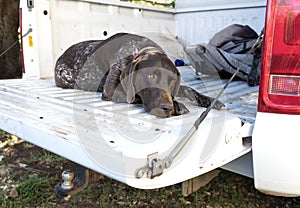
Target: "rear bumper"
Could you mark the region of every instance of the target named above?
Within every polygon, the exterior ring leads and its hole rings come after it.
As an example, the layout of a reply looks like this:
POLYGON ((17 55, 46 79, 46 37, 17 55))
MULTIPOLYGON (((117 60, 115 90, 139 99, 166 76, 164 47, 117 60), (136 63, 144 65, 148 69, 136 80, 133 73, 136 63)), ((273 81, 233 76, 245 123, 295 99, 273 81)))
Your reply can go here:
POLYGON ((299 163, 300 155, 300 115, 290 115, 266 113, 259 113, 258 111, 253 133, 252 147, 253 153, 253 161, 255 188, 265 193, 280 196, 300 196, 300 167, 299 163))

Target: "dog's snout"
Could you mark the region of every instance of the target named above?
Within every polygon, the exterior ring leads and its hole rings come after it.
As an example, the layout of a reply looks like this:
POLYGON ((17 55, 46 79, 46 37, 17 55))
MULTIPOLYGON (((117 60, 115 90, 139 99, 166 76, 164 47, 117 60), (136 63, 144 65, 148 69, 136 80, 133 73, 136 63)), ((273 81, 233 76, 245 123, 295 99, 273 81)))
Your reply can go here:
POLYGON ((151 114, 156 115, 156 116, 164 118, 169 117, 172 115, 174 109, 172 108, 174 108, 172 104, 168 103, 160 103, 157 107, 151 110, 151 114))
POLYGON ((172 105, 168 103, 161 103, 160 105, 160 109, 165 110, 163 111, 169 112, 173 110, 173 105, 172 105))
POLYGON ((165 115, 166 113, 166 117, 169 117, 172 113, 174 108, 172 98, 170 94, 168 93, 163 92, 161 96, 159 101, 159 105, 158 105, 160 109, 164 112, 165 115))

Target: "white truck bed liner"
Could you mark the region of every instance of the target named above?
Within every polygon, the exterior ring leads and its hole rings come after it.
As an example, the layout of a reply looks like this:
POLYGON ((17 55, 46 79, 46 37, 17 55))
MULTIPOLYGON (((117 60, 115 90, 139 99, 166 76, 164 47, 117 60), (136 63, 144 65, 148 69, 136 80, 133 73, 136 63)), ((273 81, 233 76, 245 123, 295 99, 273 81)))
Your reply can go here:
MULTIPOLYGON (((181 98, 191 112, 185 115, 165 119, 157 118, 145 112, 141 106, 114 103, 101 100, 101 94, 77 90, 56 88, 53 80, 0 80, 0 128, 16 135, 23 139, 96 171, 132 186, 145 189, 162 187, 180 182, 199 175, 221 166, 237 158, 251 150, 251 142, 243 142, 243 137, 251 136, 253 125, 255 120, 257 100, 257 87, 248 87, 246 83, 241 81, 233 81, 225 91, 225 95, 220 98, 226 105, 225 109, 218 111, 213 110, 201 125, 196 133, 175 160, 170 168, 166 169, 162 175, 153 179, 143 177, 139 179, 135 177, 135 171, 146 164, 148 155, 157 152, 162 159, 169 154, 172 149, 193 125, 196 119, 205 109, 197 106, 193 103, 181 98)), ((182 84, 188 85, 201 92, 215 97, 222 86, 219 79, 207 76, 197 77, 191 67, 181 67, 182 79, 182 84)))

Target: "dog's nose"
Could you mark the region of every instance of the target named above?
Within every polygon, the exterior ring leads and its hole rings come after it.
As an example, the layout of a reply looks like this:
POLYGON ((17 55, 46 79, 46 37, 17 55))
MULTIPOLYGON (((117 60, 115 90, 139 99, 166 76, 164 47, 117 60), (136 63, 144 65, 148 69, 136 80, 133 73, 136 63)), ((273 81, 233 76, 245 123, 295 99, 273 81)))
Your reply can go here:
POLYGON ((160 104, 155 108, 151 110, 151 114, 155 115, 159 117, 164 118, 170 117, 173 113, 174 109, 172 108, 174 108, 172 104, 165 103, 161 103, 163 104, 160 104))
POLYGON ((161 103, 160 105, 160 109, 162 109, 164 111, 168 114, 172 111, 174 107, 172 107, 174 106, 168 103, 161 103))

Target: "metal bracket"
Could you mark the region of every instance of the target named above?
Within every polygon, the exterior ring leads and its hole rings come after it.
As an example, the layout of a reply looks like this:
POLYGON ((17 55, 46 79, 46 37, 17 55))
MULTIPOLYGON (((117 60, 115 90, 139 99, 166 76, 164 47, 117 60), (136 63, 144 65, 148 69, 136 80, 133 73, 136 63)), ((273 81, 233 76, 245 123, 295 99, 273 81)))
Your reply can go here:
POLYGON ((158 152, 152 154, 147 157, 149 169, 148 174, 147 173, 148 178, 153 178, 162 174, 164 169, 165 169, 165 165, 163 161, 159 158, 158 157, 158 152))
POLYGON ((147 163, 144 167, 137 169, 136 174, 135 174, 137 178, 141 178, 145 173, 147 177, 148 178, 152 179, 155 177, 161 175, 166 167, 165 164, 165 162, 161 160, 158 156, 158 152, 157 152, 147 156, 147 163))
POLYGON ((196 129, 194 126, 186 135, 185 137, 181 139, 169 155, 167 155, 162 161, 158 156, 158 152, 151 154, 147 156, 147 164, 141 168, 137 169, 135 174, 136 178, 141 178, 145 174, 146 174, 148 178, 152 179, 157 176, 159 176, 164 173, 162 172, 166 169, 170 167, 174 159, 181 151, 185 146, 191 138, 196 129))

